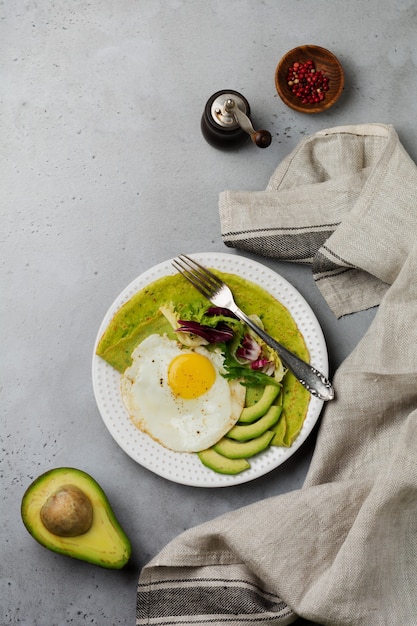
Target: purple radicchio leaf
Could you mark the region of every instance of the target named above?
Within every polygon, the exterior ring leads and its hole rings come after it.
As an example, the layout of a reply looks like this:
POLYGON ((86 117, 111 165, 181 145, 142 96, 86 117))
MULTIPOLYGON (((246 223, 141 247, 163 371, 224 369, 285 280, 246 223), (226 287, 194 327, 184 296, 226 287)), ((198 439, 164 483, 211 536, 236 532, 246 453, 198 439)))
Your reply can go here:
POLYGON ((261 354, 261 347, 254 338, 247 334, 246 334, 236 352, 236 357, 244 361, 248 361, 252 362, 257 360, 261 354))
POLYGON ((265 358, 259 358, 251 363, 251 369, 261 371, 266 374, 268 375, 272 375, 274 371, 275 367, 273 361, 271 361, 265 358))
POLYGON ((200 324, 199 322, 187 320, 179 320, 180 327, 175 332, 183 332, 193 334, 202 337, 210 343, 222 343, 230 341, 233 337, 233 331, 225 324, 221 322, 214 328, 200 324))
POLYGON ((230 310, 226 308, 222 307, 219 307, 213 306, 208 308, 205 314, 208 316, 221 316, 228 317, 236 319, 238 319, 238 317, 230 310))

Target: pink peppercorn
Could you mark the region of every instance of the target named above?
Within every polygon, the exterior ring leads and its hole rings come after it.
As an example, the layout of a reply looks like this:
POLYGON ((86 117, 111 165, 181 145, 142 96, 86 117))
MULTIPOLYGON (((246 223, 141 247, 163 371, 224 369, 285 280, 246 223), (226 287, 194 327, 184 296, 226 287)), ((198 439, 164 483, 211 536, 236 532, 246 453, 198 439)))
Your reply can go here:
POLYGON ((301 99, 302 104, 315 104, 321 102, 325 97, 325 93, 329 88, 329 79, 325 76, 321 70, 316 70, 313 60, 308 60, 303 63, 295 62, 289 69, 287 75, 287 83, 290 88, 292 93, 301 99))

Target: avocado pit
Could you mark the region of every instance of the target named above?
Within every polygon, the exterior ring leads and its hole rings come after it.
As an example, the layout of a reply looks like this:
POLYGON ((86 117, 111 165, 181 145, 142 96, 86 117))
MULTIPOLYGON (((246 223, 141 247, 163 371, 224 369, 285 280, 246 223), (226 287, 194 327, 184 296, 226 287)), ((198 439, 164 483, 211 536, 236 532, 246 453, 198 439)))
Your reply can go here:
POLYGON ((62 486, 50 495, 40 510, 40 516, 43 524, 47 530, 55 535, 62 537, 73 537, 84 534, 90 529, 93 519, 93 508, 90 499, 78 486, 67 484, 62 486))

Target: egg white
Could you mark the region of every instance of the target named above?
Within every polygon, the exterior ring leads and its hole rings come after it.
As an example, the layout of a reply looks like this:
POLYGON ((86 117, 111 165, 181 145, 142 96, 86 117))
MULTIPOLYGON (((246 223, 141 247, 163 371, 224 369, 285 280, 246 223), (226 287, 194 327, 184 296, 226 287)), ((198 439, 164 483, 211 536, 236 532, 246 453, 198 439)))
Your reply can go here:
POLYGON ((237 421, 244 405, 245 397, 245 388, 237 381, 228 381, 220 374, 223 370, 223 356, 219 353, 209 351, 203 347, 190 348, 180 348, 177 342, 166 337, 155 334, 148 337, 138 345, 132 354, 133 364, 121 375, 121 393, 123 401, 132 420, 135 425, 165 447, 178 452, 196 452, 210 447, 226 434, 237 421), (198 398, 184 399, 175 395, 168 384, 168 370, 171 362, 176 356, 188 352, 196 352, 205 356, 210 360, 215 370, 215 380, 210 389, 198 398))

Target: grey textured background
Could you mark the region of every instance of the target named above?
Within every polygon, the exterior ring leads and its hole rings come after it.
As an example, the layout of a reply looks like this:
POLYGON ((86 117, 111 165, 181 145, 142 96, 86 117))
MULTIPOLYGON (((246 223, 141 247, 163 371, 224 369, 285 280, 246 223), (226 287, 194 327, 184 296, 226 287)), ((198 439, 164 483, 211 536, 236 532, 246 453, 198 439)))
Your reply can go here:
MULTIPOLYGON (((0 625, 61 626, 72 624, 123 625, 134 624, 136 583, 140 567, 182 530, 250 502, 301 487, 314 447, 314 435, 284 466, 250 484, 224 489, 201 489, 177 485, 152 474, 131 460, 110 437, 96 408, 91 383, 91 360, 95 336, 105 312, 122 289, 144 270, 183 251, 227 251, 221 241, 217 204, 220 190, 263 190, 276 166, 305 136, 328 126, 366 122, 392 123, 413 160, 417 160, 416 111, 417 3, 410 0, 331 1, 279 0, 141 0, 51 1, 17 0, 0 4, 1 132, 1 411, 2 545, 0 603, 0 625), (20 502, 27 485, 41 473, 58 466, 75 466, 92 474, 106 492, 133 545, 132 561, 124 571, 109 571, 46 551, 29 536, 20 519, 20 502), (345 91, 334 109, 314 117, 287 110, 274 89, 274 70, 281 56, 290 48, 307 42, 327 47, 338 56, 346 72, 345 91), (254 126, 270 129, 274 140, 269 148, 261 151, 249 143, 231 154, 215 150, 202 139, 199 126, 204 105, 212 93, 225 88, 240 91, 250 102, 254 126)), ((257 258, 292 282, 313 307, 328 341, 332 372, 352 349, 373 319, 373 310, 336 321, 313 283, 309 268, 257 258)))

